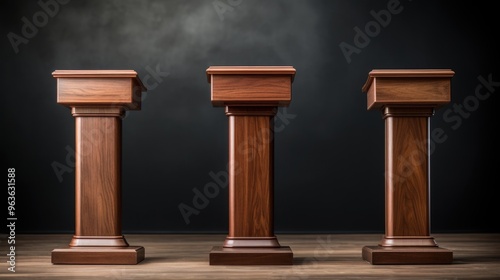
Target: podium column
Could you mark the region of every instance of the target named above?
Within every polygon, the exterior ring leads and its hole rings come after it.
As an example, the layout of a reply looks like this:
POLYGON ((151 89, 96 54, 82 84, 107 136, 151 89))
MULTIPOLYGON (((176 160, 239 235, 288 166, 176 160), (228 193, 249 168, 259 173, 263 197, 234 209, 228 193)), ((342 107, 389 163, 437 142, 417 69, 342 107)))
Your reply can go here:
POLYGON ((229 119, 229 232, 222 246, 214 247, 209 255, 210 265, 291 265, 293 261, 293 254, 290 247, 280 245, 274 233, 273 215, 274 161, 274 152, 273 119, 277 111, 277 106, 287 106, 291 99, 291 86, 295 73, 295 68, 287 66, 227 66, 212 66, 207 69, 208 80, 211 85, 211 100, 214 106, 224 106, 226 114, 229 119))
POLYGON ((139 79, 135 71, 125 70, 58 70, 52 73, 58 82, 57 102, 70 108, 75 121, 75 233, 68 247, 52 250, 52 263, 57 264, 136 264, 144 259, 145 251, 143 247, 135 246, 129 246, 121 231, 121 121, 126 110, 140 110, 141 93, 146 90, 139 79))
POLYGON ((362 253, 363 259, 373 264, 444 264, 451 263, 453 259, 452 251, 439 247, 430 233, 430 118, 434 113, 434 109, 450 102, 451 94, 450 81, 454 74, 452 70, 374 70, 369 73, 368 79, 362 90, 367 93, 368 109, 381 109, 385 123, 385 234, 378 246, 367 246, 363 248, 362 253))

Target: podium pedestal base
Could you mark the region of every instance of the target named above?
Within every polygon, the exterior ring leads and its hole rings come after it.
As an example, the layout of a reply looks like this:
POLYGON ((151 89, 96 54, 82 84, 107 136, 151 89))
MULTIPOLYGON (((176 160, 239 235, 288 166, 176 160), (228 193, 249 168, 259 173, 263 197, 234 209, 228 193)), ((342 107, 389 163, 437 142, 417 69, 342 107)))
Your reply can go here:
POLYGON ((444 248, 434 247, 392 247, 370 246, 364 246, 362 252, 363 261, 364 260, 374 265, 382 264, 450 264, 453 260, 453 252, 444 248))
POLYGON ((293 253, 289 246, 285 246, 274 248, 226 248, 219 246, 214 246, 209 255, 209 264, 212 265, 293 265, 293 253))
POLYGON ((143 247, 135 246, 130 246, 126 247, 71 247, 53 250, 51 256, 51 260, 53 264, 89 264, 118 265, 125 265, 130 264, 134 265, 144 260, 145 254, 145 250, 143 247))

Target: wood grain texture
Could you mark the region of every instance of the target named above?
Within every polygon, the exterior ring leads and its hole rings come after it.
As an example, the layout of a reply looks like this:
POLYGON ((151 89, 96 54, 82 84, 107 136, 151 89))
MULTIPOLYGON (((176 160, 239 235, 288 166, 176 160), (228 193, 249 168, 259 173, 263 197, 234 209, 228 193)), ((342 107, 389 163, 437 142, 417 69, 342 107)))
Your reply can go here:
POLYGON ((455 73, 448 69, 411 69, 399 70, 372 70, 362 90, 367 92, 368 109, 381 108, 385 122, 385 235, 379 243, 380 247, 364 247, 363 252, 363 258, 372 263, 449 263, 453 252, 439 247, 430 232, 430 118, 434 113, 435 108, 449 102, 451 97, 450 81, 455 73))
POLYGON ((121 236, 121 117, 97 117, 93 113, 92 117, 75 117, 76 128, 75 165, 76 217, 76 225, 75 236, 121 236))
POLYGON ((430 159, 429 148, 430 118, 434 112, 434 108, 415 106, 417 107, 394 107, 386 106, 383 111, 385 122, 385 137, 386 141, 385 156, 386 171, 385 190, 385 235, 378 245, 387 248, 406 247, 396 252, 379 248, 367 248, 363 251, 363 255, 367 261, 374 263, 395 263, 396 256, 404 255, 405 258, 400 257, 400 264, 413 263, 442 263, 449 258, 452 253, 447 250, 438 247, 437 243, 430 234, 430 159), (408 247, 427 247, 425 252, 408 247), (437 256, 432 257, 433 251, 437 256), (435 247, 434 251, 429 247, 435 247))
POLYGON ((291 99, 291 77, 286 75, 214 75, 212 78, 212 95, 211 99, 213 104, 217 106, 233 104, 252 104, 272 103, 276 106, 284 106, 290 103, 291 99))
MULTIPOLYGON (((429 133, 429 117, 410 117, 404 113, 405 117, 391 116, 385 118, 386 136, 386 192, 386 236, 426 236, 430 235, 429 190, 430 186, 428 145, 429 133)), ((416 111, 412 107, 411 111, 416 111)))
POLYGON ((293 254, 290 248, 281 246, 274 234, 273 210, 274 166, 274 137, 272 129, 273 118, 277 111, 277 107, 267 106, 258 107, 254 106, 226 106, 226 114, 229 118, 229 232, 222 247, 214 247, 209 255, 209 264, 217 265, 292 265, 293 254))
POLYGON ((53 76, 58 79, 58 103, 70 107, 75 121, 75 233, 69 244, 69 248, 55 249, 52 253, 52 261, 56 264, 115 264, 119 263, 128 264, 135 264, 144 258, 144 249, 140 247, 131 248, 121 233, 122 228, 121 189, 121 121, 126 109, 140 109, 140 93, 145 90, 135 71, 129 70, 122 71, 108 70, 91 71, 85 70, 61 70, 53 72, 53 76))
POLYGON ((233 248, 215 247, 210 251, 209 258, 209 264, 212 265, 293 265, 293 253, 288 245, 277 248, 233 248))
POLYGON ((144 247, 130 247, 121 232, 121 130, 121 119, 124 113, 124 107, 72 107, 72 114, 75 118, 76 143, 75 148, 75 231, 68 248, 54 249, 51 254, 51 261, 55 264, 136 264, 144 259, 144 247))
POLYGON ((146 90, 136 72, 132 70, 57 70, 52 73, 54 78, 57 78, 57 102, 68 107, 74 106, 95 105, 112 105, 116 106, 120 105, 131 110, 140 110, 142 92, 146 90))
POLYGON ((367 93, 367 109, 379 109, 386 105, 425 105, 429 107, 438 107, 450 102, 451 98, 451 78, 455 73, 448 69, 416 69, 394 70, 372 70, 362 90, 367 93))
MULTIPOLYGON (((230 164, 229 191, 230 195, 229 206, 229 237, 274 237, 273 225, 273 144, 272 119, 276 108, 263 107, 261 112, 267 112, 268 116, 253 116, 229 115, 229 160, 230 164)), ((231 107, 226 111, 231 114, 231 107)))
POLYGON ((291 87, 295 74, 295 69, 289 66, 212 66, 206 70, 208 80, 211 85, 211 101, 214 106, 238 105, 273 106, 287 106, 291 100, 291 87))
POLYGON ((453 252, 446 249, 435 247, 389 247, 367 246, 363 248, 362 253, 363 259, 374 265, 387 265, 394 264, 392 265, 425 264, 451 264, 453 261, 453 252))
POLYGON ((97 247, 84 247, 74 248, 74 247, 58 249, 53 249, 51 256, 51 262, 54 264, 63 264, 68 265, 72 264, 85 265, 100 265, 104 264, 111 265, 134 265, 145 259, 145 252, 144 247, 130 246, 128 247, 119 248, 97 247))
MULTIPOLYGON (((380 234, 278 234, 280 241, 292 247, 294 255, 293 266, 287 265, 213 266, 209 265, 209 253, 213 245, 224 240, 225 234, 127 234, 126 238, 132 243, 143 245, 146 251, 146 259, 137 265, 52 265, 50 251, 54 248, 65 247, 72 234, 16 234, 16 273, 7 272, 6 256, 0 257, 4 264, 3 268, 0 272, 0 279, 41 279, 45 280, 74 279, 80 280, 89 279, 248 279, 254 280, 271 279, 378 279, 494 279, 498 279, 500 274, 500 233, 468 233, 436 234, 435 236, 443 246, 453 251, 453 265, 389 265, 373 266, 362 259, 361 249, 365 244, 374 243, 380 238, 380 234)), ((1 244, 6 244, 5 235, 1 239, 1 244)))
POLYGON ((295 68, 288 66, 212 66, 206 70, 208 80, 211 85, 211 101, 214 106, 226 106, 226 114, 229 119, 229 232, 222 247, 214 247, 209 257, 210 264, 291 264, 291 258, 293 254, 289 248, 282 248, 274 234, 273 208, 274 178, 274 150, 273 119, 279 105, 288 105, 291 99, 291 86, 295 73, 295 68))
POLYGON ((436 79, 430 78, 410 78, 406 79, 396 78, 376 78, 376 83, 371 85, 377 86, 369 89, 368 94, 367 105, 368 109, 379 108, 385 105, 396 104, 419 104, 437 107, 450 102, 451 98, 450 93, 450 83, 449 78, 436 79))

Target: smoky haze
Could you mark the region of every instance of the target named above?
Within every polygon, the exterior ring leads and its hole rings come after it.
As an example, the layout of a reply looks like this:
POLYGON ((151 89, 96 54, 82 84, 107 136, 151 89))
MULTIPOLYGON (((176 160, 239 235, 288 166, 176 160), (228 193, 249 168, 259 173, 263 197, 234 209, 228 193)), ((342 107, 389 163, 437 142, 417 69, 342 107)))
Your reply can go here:
MULTIPOLYGON (((73 1, 59 5, 59 10, 25 43, 19 44, 17 54, 7 36, 11 31, 22 37, 23 17, 32 22, 34 14, 42 9, 37 2, 9 2, 1 12, 2 52, 2 78, 4 82, 4 100, 0 114, 4 134, 2 156, 5 165, 16 167, 20 185, 16 199, 19 207, 19 232, 72 232, 74 225, 74 171, 70 165, 74 142, 74 121, 68 109, 56 103, 56 82, 50 74, 57 69, 131 69, 137 71, 150 90, 143 96, 142 111, 129 111, 123 122, 123 232, 226 232, 228 224, 228 189, 223 187, 198 214, 190 215, 188 224, 178 208, 180 204, 192 206, 196 192, 215 179, 209 174, 222 174, 226 169, 228 157, 228 123, 223 108, 212 107, 205 71, 211 65, 291 65, 297 69, 290 106, 281 109, 276 121, 275 150, 275 227, 277 232, 382 232, 384 228, 384 124, 379 111, 366 111, 366 96, 361 89, 370 70, 380 68, 450 68, 457 73, 452 80, 452 102, 437 111, 431 120, 431 129, 442 128, 448 139, 434 148, 431 157, 431 181, 432 229, 436 231, 499 231, 499 225, 489 222, 495 213, 493 188, 488 182, 493 180, 493 166, 486 163, 495 160, 498 150, 493 132, 494 104, 498 104, 498 97, 493 95, 481 101, 457 127, 457 119, 447 119, 445 113, 471 99, 479 82, 478 76, 500 80, 497 63, 499 46, 491 37, 497 33, 492 7, 432 1, 399 1, 399 12, 393 13, 377 28, 365 30, 368 23, 377 21, 373 15, 388 9, 389 1, 264 0, 118 1, 73 1), (54 170, 54 161, 68 167, 70 171, 58 176, 54 170), (343 42, 357 49, 347 58, 339 46, 343 42), (356 26, 367 36, 364 41, 358 38, 356 26)), ((453 111, 449 116, 461 116, 453 111)))

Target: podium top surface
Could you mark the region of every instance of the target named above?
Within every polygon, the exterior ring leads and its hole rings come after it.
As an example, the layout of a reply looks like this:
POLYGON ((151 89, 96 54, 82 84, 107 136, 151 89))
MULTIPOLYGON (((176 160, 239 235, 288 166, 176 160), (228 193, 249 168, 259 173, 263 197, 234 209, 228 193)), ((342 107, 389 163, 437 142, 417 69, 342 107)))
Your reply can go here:
POLYGON ((133 70, 55 70, 52 74, 54 78, 65 77, 121 77, 129 77, 134 78, 138 76, 137 72, 133 70))
POLYGON ((375 69, 370 71, 367 80, 362 88, 362 92, 367 92, 375 78, 444 78, 448 77, 450 78, 454 76, 455 72, 450 69, 375 69))
POLYGON ((208 83, 212 82, 211 81, 210 76, 213 75, 291 75, 293 81, 296 71, 295 67, 289 66, 210 66, 206 71, 208 83))

